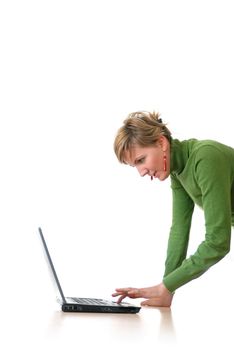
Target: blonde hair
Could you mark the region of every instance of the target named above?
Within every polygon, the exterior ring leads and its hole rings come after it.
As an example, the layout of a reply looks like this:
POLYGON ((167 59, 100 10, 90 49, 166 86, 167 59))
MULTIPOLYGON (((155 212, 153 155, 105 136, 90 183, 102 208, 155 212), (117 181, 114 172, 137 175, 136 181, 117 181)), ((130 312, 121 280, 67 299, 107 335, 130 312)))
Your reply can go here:
POLYGON ((171 133, 164 123, 160 117, 159 113, 143 111, 137 111, 139 112, 134 112, 128 115, 128 117, 124 120, 123 125, 118 131, 114 141, 114 150, 117 157, 120 162, 126 164, 126 152, 131 151, 132 147, 137 145, 143 147, 148 147, 154 145, 158 141, 160 136, 163 135, 171 142, 171 133))

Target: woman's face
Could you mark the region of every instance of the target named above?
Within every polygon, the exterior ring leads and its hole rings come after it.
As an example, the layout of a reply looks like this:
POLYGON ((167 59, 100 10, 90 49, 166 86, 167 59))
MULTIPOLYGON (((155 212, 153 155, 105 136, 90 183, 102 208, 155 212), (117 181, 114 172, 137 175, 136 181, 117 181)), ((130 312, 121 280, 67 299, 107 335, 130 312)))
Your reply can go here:
POLYGON ((154 145, 147 147, 136 146, 132 147, 131 152, 126 153, 126 162, 130 165, 136 168, 141 176, 149 175, 151 177, 159 179, 161 181, 165 180, 170 174, 170 144, 166 137, 161 136, 159 141, 154 145), (166 158, 166 168, 164 171, 165 164, 164 155, 166 158))

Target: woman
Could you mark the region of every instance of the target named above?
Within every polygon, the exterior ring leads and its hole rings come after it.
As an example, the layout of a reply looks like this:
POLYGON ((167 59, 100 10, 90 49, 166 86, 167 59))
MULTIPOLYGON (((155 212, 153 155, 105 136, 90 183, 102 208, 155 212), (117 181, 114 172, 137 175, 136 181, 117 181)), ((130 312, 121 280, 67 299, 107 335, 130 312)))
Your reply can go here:
POLYGON ((114 144, 115 153, 120 162, 135 167, 141 176, 147 176, 163 181, 170 176, 173 199, 173 212, 163 279, 160 284, 146 288, 118 288, 112 296, 119 296, 119 304, 125 297, 136 298, 145 298, 141 305, 170 307, 175 290, 192 280, 200 276, 221 259, 229 252, 230 246, 231 228, 234 224, 234 149, 220 143, 210 140, 200 141, 193 139, 182 141, 172 138, 169 130, 156 113, 142 112, 136 112, 129 115, 117 133, 114 144), (195 204, 201 207, 204 211, 206 232, 204 241, 198 247, 195 253, 186 259, 192 216, 195 204))

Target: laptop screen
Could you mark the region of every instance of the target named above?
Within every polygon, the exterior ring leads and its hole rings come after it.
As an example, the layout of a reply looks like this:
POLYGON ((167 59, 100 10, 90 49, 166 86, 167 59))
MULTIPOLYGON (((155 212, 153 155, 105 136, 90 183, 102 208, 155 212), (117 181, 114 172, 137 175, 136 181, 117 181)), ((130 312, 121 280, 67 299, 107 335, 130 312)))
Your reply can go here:
POLYGON ((41 238, 41 240, 43 244, 44 251, 47 259, 46 258, 49 268, 50 272, 51 271, 53 278, 53 282, 56 282, 54 283, 53 283, 58 291, 61 298, 64 304, 65 302, 66 304, 66 300, 65 298, 59 281, 57 275, 51 258, 49 252, 48 248, 43 235, 41 228, 39 226, 38 230, 41 238))

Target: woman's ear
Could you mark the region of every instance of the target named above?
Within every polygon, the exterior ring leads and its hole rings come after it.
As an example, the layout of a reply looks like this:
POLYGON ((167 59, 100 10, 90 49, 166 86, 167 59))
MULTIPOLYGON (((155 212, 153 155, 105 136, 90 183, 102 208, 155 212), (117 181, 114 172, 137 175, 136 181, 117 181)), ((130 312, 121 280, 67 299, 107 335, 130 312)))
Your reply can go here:
POLYGON ((169 142, 167 138, 163 135, 161 135, 158 141, 158 143, 162 149, 163 152, 166 152, 168 148, 169 144, 169 142))

